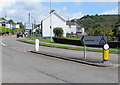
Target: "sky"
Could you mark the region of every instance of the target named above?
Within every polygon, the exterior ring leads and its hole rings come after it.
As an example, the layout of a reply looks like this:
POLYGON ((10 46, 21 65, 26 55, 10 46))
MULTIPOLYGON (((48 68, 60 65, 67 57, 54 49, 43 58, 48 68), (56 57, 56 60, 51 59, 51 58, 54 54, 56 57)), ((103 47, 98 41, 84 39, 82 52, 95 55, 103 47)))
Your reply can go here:
MULTIPOLYGON (((77 19, 83 17, 85 15, 92 15, 99 14, 97 15, 110 14, 118 14, 118 2, 113 2, 109 0, 109 2, 105 1, 107 2, 99 2, 94 0, 94 2, 92 1, 93 2, 88 1, 84 2, 82 1, 78 1, 74 0, 74 1, 63 2, 59 1, 59 2, 52 1, 52 9, 54 9, 56 13, 63 17, 65 20, 77 18, 77 19)), ((0 7, 1 5, 0 12, 0 17, 5 17, 5 13, 7 18, 8 19, 12 19, 16 22, 19 22, 28 23, 28 13, 31 13, 31 22, 40 23, 41 19, 42 20, 49 15, 50 9, 50 2, 48 1, 44 2, 38 1, 23 1, 25 0, 19 1, 13 0, 9 1, 9 2, 4 0, 0 0, 0 7)))

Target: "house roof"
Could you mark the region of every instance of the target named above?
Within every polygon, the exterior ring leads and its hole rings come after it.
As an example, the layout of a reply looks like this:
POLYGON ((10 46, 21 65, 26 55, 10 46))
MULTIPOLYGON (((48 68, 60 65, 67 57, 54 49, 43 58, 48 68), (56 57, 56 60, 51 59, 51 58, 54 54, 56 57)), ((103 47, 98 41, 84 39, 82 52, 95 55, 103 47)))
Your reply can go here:
POLYGON ((115 27, 119 27, 120 26, 120 22, 119 24, 115 25, 115 27))
POLYGON ((66 25, 76 25, 80 27, 81 27, 80 24, 79 24, 76 22, 66 21, 66 25))
POLYGON ((3 22, 8 22, 5 20, 0 20, 1 24, 3 22))
POLYGON ((76 25, 76 22, 66 21, 66 25, 76 25))
MULTIPOLYGON (((65 22, 65 19, 59 15, 55 12, 55 11, 51 13, 53 15, 54 14, 55 15, 65 22)), ((49 17, 50 17, 50 14, 48 16, 42 20, 43 21, 49 17)))

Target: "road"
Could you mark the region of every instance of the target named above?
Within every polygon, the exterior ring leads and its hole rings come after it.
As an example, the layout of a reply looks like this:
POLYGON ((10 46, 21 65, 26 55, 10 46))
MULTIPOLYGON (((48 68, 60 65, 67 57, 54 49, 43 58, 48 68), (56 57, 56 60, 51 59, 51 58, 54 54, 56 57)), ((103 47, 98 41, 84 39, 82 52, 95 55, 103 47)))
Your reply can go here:
MULTIPOLYGON (((34 50, 34 45, 23 43, 18 41, 17 42, 15 37, 4 37, 3 36, 2 41, 0 44, 2 47, 1 51, 2 53, 2 82, 5 83, 117 83, 118 81, 118 68, 114 67, 100 67, 92 66, 84 64, 74 62, 60 59, 55 58, 43 55, 38 54, 34 54, 27 51, 34 50)), ((51 47, 43 47, 48 49, 51 47)))

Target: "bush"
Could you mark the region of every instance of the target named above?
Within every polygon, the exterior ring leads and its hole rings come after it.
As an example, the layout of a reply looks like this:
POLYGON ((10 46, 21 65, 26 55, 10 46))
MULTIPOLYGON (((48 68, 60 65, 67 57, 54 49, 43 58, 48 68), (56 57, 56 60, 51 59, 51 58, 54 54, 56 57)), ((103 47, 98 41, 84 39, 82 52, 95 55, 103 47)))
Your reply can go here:
POLYGON ((55 28, 53 30, 55 37, 62 37, 63 35, 63 29, 59 27, 55 28))
POLYGON ((5 33, 9 33, 13 31, 9 28, 3 27, 5 26, 0 26, 0 34, 5 33))
POLYGON ((15 34, 16 34, 23 31, 23 29, 19 28, 14 28, 13 30, 12 28, 12 33, 15 34))
POLYGON ((71 39, 67 38, 69 39, 65 38, 61 38, 53 37, 54 42, 57 43, 67 44, 76 45, 82 46, 82 44, 80 40, 81 39, 77 39, 75 40, 71 39))
MULTIPOLYGON (((67 44, 74 45, 83 46, 82 42, 80 41, 82 40, 76 40, 78 39, 73 40, 75 39, 71 39, 67 38, 69 39, 65 38, 61 38, 53 37, 54 42, 57 43, 67 44)), ((120 42, 108 42, 108 43, 111 49, 112 48, 119 48, 120 46, 120 42)), ((94 45, 88 45, 86 46, 93 47, 102 47, 104 46, 94 45)))

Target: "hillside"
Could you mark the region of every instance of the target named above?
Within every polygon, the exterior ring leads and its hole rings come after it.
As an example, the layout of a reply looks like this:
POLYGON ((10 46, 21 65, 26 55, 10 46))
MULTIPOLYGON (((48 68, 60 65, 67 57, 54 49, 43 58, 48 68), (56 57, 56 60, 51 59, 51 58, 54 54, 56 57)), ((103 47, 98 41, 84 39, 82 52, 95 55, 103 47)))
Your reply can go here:
MULTIPOLYGON (((116 29, 115 26, 118 22, 118 15, 93 15, 91 16, 87 15, 79 19, 77 19, 77 23, 81 24, 85 29, 86 33, 89 35, 104 35, 104 34, 109 36, 109 40, 112 40, 110 39, 115 38, 116 29)), ((72 21, 74 21, 73 19, 72 21)))

